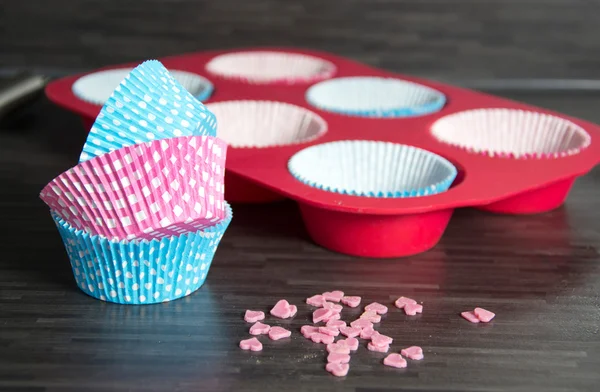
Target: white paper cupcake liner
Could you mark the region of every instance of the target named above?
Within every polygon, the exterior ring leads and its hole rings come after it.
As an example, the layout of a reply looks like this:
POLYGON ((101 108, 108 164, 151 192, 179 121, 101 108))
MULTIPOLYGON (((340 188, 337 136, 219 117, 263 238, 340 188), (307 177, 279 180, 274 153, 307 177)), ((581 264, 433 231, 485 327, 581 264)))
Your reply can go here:
POLYGON ((251 52, 235 52, 217 56, 207 63, 206 70, 213 74, 224 78, 233 79, 254 84, 285 84, 308 83, 332 77, 336 71, 335 64, 320 58, 307 55, 290 53, 267 51, 253 51, 251 52))
MULTIPOLYGON (((81 100, 97 105, 104 105, 118 85, 119 85, 134 68, 121 68, 115 69, 100 71, 85 75, 75 81, 72 87, 73 93, 81 100)), ((185 71, 175 70, 170 70, 171 76, 198 100, 203 101, 208 99, 211 95, 214 89, 213 84, 207 79, 197 74, 185 71)))
POLYGON ((457 174, 457 169, 448 160, 431 152, 411 146, 386 142, 359 140, 346 140, 315 145, 300 151, 293 156, 288 163, 288 169, 295 178, 310 186, 331 192, 359 196, 389 198, 424 196, 446 191, 451 185, 457 174))
POLYGON ((308 89, 306 93, 306 100, 312 105, 325 111, 354 116, 379 118, 384 117, 406 117, 419 116, 433 113, 442 109, 446 101, 445 95, 438 91, 428 87, 415 83, 398 79, 377 77, 344 77, 321 82, 308 89))
POLYGON ((74 227, 92 234, 118 240, 159 238, 211 226, 223 219, 225 215, 223 179, 227 146, 221 139, 205 136, 188 136, 156 141, 122 148, 81 163, 58 176, 45 186, 40 195, 43 201, 61 217, 74 227))
POLYGON ((208 104, 207 108, 216 115, 219 125, 219 136, 233 147, 262 147, 281 146, 312 141, 324 135, 327 130, 327 123, 320 116, 304 108, 283 102, 265 101, 239 100, 241 101, 227 101, 208 104))
POLYGON ((192 135, 205 136, 216 136, 216 117, 171 76, 165 67, 159 61, 151 60, 143 63, 127 74, 105 103, 91 129, 80 156, 81 162, 120 148, 153 140, 192 135))
POLYGON ((493 108, 495 109, 476 109, 455 113, 441 118, 432 125, 431 130, 434 137, 441 142, 449 144, 476 153, 480 153, 493 157, 528 158, 557 158, 576 154, 590 145, 591 137, 583 128, 568 120, 551 115, 537 112, 512 109, 493 108))
POLYGON ((150 241, 111 241, 99 236, 94 236, 74 228, 53 212, 52 216, 64 243, 78 287, 85 293, 100 300, 124 304, 148 304, 173 300, 190 294, 202 286, 208 273, 217 247, 232 218, 231 207, 227 204, 227 214, 225 219, 215 226, 200 231, 186 233, 176 236, 150 241))

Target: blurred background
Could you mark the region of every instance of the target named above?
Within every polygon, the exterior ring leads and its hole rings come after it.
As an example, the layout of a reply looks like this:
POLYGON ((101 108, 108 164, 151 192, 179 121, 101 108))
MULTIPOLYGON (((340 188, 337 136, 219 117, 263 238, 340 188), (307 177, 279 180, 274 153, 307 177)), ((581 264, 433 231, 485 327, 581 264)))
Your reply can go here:
POLYGON ((247 0, 30 0, 22 1, 0 0, 0 71, 5 74, 24 69, 36 70, 50 76, 60 76, 111 64, 200 50, 237 48, 253 46, 297 46, 327 51, 386 69, 475 87, 494 88, 502 78, 502 86, 530 87, 532 79, 562 80, 570 86, 592 88, 592 84, 580 80, 597 78, 600 59, 599 0, 247 0))
MULTIPOLYGON (((0 0, 0 88, 13 81, 16 73, 27 71, 52 78, 93 70, 104 66, 211 49, 229 49, 262 46, 284 46, 322 50, 392 71, 428 78, 507 97, 600 123, 600 112, 596 109, 600 103, 600 24, 598 20, 600 0, 75 0, 0 0)), ((3 145, 10 145, 7 137, 33 135, 27 142, 56 152, 67 153, 69 158, 60 167, 69 168, 78 153, 87 133, 77 116, 50 103, 39 91, 41 81, 36 81, 38 93, 14 106, 0 100, 0 128, 4 134, 3 145)))

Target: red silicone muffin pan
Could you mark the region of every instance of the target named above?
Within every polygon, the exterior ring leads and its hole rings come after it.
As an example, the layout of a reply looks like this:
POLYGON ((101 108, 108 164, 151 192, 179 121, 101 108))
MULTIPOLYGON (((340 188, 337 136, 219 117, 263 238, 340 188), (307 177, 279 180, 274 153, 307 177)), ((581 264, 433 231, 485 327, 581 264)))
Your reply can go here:
MULTIPOLYGON (((498 213, 513 214, 541 213, 559 207, 565 200, 576 178, 589 172, 600 160, 600 127, 585 121, 521 103, 440 83, 388 72, 326 53, 306 50, 268 48, 242 51, 304 54, 324 60, 329 64, 328 72, 319 78, 306 78, 296 81, 276 77, 272 83, 268 81, 254 82, 207 71, 206 65, 217 56, 241 51, 213 51, 189 54, 159 59, 167 68, 193 72, 209 79, 214 85, 214 92, 205 104, 236 100, 273 101, 295 105, 319 116, 326 124, 326 131, 305 142, 264 147, 230 146, 226 166, 226 199, 231 202, 265 202, 287 197, 298 202, 307 230, 315 242, 337 252, 366 257, 393 257, 410 255, 426 251, 436 244, 444 232, 455 208, 473 207, 498 213), (294 154, 311 146, 342 140, 375 140, 414 146, 437 154, 452 162, 459 172, 452 186, 447 191, 421 197, 365 197, 319 189, 298 180, 288 171, 288 163, 294 154), (409 117, 374 117, 343 114, 317 108, 307 101, 306 91, 321 80, 358 76, 392 78, 415 83, 437 90, 445 95, 445 105, 434 113, 409 117), (582 131, 580 146, 535 156, 526 153, 513 155, 497 151, 493 155, 489 150, 499 150, 480 142, 486 122, 475 109, 505 109, 532 112, 533 116, 550 115, 541 128, 551 135, 559 126, 551 122, 557 118, 582 131), (445 125, 451 131, 439 133, 440 124, 445 125)), ((46 93, 53 102, 80 115, 89 130, 101 107, 86 102, 73 95, 72 85, 81 75, 75 75, 55 81, 47 86, 46 93)), ((502 124, 503 130, 521 126, 511 117, 502 124)), ((132 67, 138 64, 122 64, 108 68, 132 67)), ((516 141, 499 140, 504 147, 516 141)), ((545 137, 539 131, 532 138, 545 137)))

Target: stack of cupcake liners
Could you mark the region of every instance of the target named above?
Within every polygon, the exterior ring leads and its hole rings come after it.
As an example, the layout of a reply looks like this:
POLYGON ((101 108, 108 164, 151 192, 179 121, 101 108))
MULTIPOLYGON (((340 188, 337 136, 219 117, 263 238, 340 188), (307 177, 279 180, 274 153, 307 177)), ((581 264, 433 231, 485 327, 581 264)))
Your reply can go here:
POLYGON ((105 301, 127 304, 147 304, 167 301, 191 294, 204 283, 218 245, 232 218, 231 208, 224 199, 224 179, 227 144, 216 136, 216 117, 179 84, 159 62, 154 60, 145 62, 133 69, 112 94, 100 112, 84 145, 79 164, 56 177, 40 192, 40 197, 51 209, 51 214, 65 245, 77 285, 86 294, 105 301))

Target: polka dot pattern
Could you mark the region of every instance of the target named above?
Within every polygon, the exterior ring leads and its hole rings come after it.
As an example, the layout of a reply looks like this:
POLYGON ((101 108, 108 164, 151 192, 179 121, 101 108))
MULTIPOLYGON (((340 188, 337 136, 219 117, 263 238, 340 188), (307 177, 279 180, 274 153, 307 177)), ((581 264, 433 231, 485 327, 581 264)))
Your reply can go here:
POLYGON ((133 239, 151 239, 180 234, 211 226, 225 217, 225 209, 223 180, 227 145, 220 139, 207 136, 186 136, 186 137, 166 139, 126 147, 84 162, 63 173, 49 183, 40 194, 41 199, 62 218, 75 228, 92 234, 118 240, 133 239))
POLYGON ((188 135, 207 136, 216 136, 217 119, 211 112, 172 77, 168 71, 159 61, 149 60, 133 69, 119 85, 104 105, 91 129, 80 156, 81 162, 123 147, 154 140, 188 135))
POLYGON ((148 304, 173 300, 190 294, 202 286, 210 268, 213 257, 220 241, 232 218, 231 208, 227 205, 225 219, 214 226, 199 231, 162 239, 149 241, 127 241, 115 242, 77 230, 54 213, 52 215, 62 238, 69 258, 77 285, 87 294, 100 300, 124 304, 148 304))

